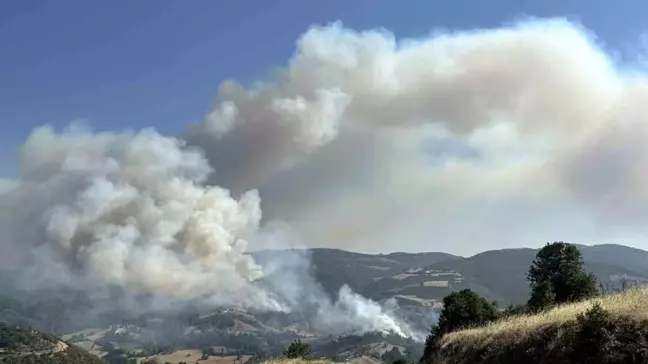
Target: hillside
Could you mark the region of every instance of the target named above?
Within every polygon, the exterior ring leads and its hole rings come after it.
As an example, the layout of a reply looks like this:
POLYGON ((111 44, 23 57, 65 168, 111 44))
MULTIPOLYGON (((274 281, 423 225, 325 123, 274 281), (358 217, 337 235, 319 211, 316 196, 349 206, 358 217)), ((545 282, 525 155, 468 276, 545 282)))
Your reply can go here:
MULTIPOLYGON (((224 309, 138 317, 132 317, 126 312, 108 313, 104 316, 85 317, 83 309, 87 303, 81 298, 61 292, 17 292, 7 288, 2 291, 11 297, 0 297, 0 321, 16 324, 62 335, 68 341, 96 355, 112 354, 110 358, 145 357, 151 353, 171 355, 179 350, 204 350, 216 344, 224 348, 226 356, 235 353, 275 358, 295 338, 307 338, 317 353, 327 357, 355 358, 364 356, 379 357, 383 351, 396 346, 402 350, 420 350, 420 344, 372 335, 343 337, 318 337, 300 312, 280 313, 224 309)), ((407 320, 415 328, 426 332, 435 321, 442 298, 453 291, 469 288, 491 300, 496 300, 502 306, 526 301, 528 294, 527 270, 537 251, 533 249, 513 249, 489 251, 466 258, 443 253, 420 253, 364 254, 331 249, 314 249, 298 253, 310 255, 312 276, 332 295, 336 295, 341 285, 347 284, 360 293, 375 300, 395 299, 400 303, 396 313, 407 320)), ((648 252, 616 245, 580 247, 585 259, 585 269, 596 273, 601 281, 619 286, 622 277, 626 277, 639 284, 647 283, 648 277, 639 269, 643 259, 648 259, 648 252), (626 263, 634 269, 620 267, 626 263)), ((263 251, 251 253, 260 264, 286 258, 287 251, 263 251)))
MULTIPOLYGON (((528 248, 487 251, 467 258, 456 257, 446 260, 440 260, 425 266, 414 266, 400 274, 378 278, 371 284, 362 288, 362 293, 375 299, 390 297, 416 297, 430 303, 437 302, 450 292, 468 288, 503 306, 511 304, 519 304, 525 302, 529 294, 529 289, 526 274, 538 250, 528 248)), ((619 287, 623 279, 627 279, 629 285, 642 285, 648 283, 648 270, 642 266, 641 262, 648 261, 648 252, 641 250, 618 245, 606 245, 602 246, 579 246, 584 258, 584 267, 586 271, 593 272, 607 288, 619 287)))
MULTIPOLYGON (((488 251, 466 258, 440 252, 418 253, 365 254, 333 249, 312 249, 308 251, 312 264, 311 273, 330 295, 336 295, 342 285, 346 284, 359 293, 376 300, 395 298, 400 304, 418 310, 427 307, 439 307, 442 298, 453 291, 469 288, 488 298, 496 301, 502 306, 521 303, 527 299, 529 291, 525 273, 538 250, 525 248, 488 251)), ((0 281, 3 293, 0 297, 0 321, 23 326, 29 326, 49 332, 64 334, 83 330, 79 307, 87 307, 87 302, 81 297, 56 291, 48 292, 19 292, 9 282, 1 283, 3 276, 0 271, 0 281)), ((611 287, 619 287, 624 276, 633 284, 643 284, 648 282, 648 263, 648 252, 619 245, 600 245, 596 246, 580 246, 585 262, 585 269, 596 274, 600 281, 611 287)), ((262 265, 269 261, 280 261, 287 251, 260 251, 251 254, 262 265)), ((118 315, 114 319, 120 319, 124 315, 118 315)))
MULTIPOLYGON (((308 251, 312 264, 312 274, 330 295, 335 295, 343 284, 347 284, 354 290, 376 300, 395 297, 402 305, 435 306, 445 296, 453 291, 469 288, 502 305, 518 304, 527 300, 529 291, 526 273, 538 250, 529 248, 486 251, 467 258, 439 252, 418 253, 365 254, 333 249, 312 249, 308 251)), ((586 270, 595 273, 598 279, 608 287, 618 287, 625 276, 631 284, 643 284, 648 282, 648 251, 617 245, 598 245, 594 246, 579 246, 584 258, 586 270)), ((270 260, 280 260, 285 251, 259 251, 251 254, 261 265, 270 260)))
POLYGON ((0 323, 0 363, 61 364, 97 364, 104 363, 100 359, 75 346, 62 341, 53 335, 47 334, 31 329, 25 328, 21 328, 11 325, 0 323))
MULTIPOLYGON (((439 252, 415 253, 365 254, 335 249, 318 248, 309 250, 307 255, 312 263, 312 274, 328 293, 337 293, 342 285, 347 285, 355 291, 361 291, 377 280, 395 275, 413 267, 425 266, 444 261, 450 261, 463 258, 453 255, 439 252)), ((280 260, 287 251, 277 250, 266 250, 251 253, 255 260, 262 265, 271 260, 280 260)))
POLYGON ((541 363, 645 363, 648 359, 648 289, 644 288, 573 304, 561 306, 537 315, 514 316, 483 327, 468 329, 447 334, 442 337, 438 357, 428 358, 428 363, 443 364, 481 363, 485 364, 541 363), (597 302, 604 311, 592 309, 597 302))

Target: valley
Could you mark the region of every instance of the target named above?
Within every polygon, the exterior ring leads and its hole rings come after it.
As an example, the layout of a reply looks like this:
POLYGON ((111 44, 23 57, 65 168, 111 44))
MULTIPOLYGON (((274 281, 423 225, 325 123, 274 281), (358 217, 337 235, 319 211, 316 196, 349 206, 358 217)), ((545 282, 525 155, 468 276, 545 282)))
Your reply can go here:
MULTIPOLYGON (((308 342, 316 356, 349 359, 365 357, 379 361, 386 353, 395 350, 414 359, 422 349, 422 343, 387 332, 360 332, 337 336, 319 332, 307 319, 309 312, 266 312, 238 307, 131 316, 113 312, 89 320, 83 312, 81 301, 73 302, 73 296, 62 302, 54 296, 45 301, 35 292, 11 291, 17 294, 5 294, 0 301, 0 321, 32 327, 62 335, 64 341, 115 364, 132 357, 141 362, 153 360, 162 363, 180 363, 184 357, 193 362, 199 357, 206 363, 228 363, 278 357, 292 340, 299 338, 308 342), (71 310, 70 303, 79 304, 71 310)), ((312 277, 333 299, 345 284, 357 292, 392 309, 392 313, 422 332, 426 332, 436 321, 443 297, 451 292, 469 288, 502 307, 523 302, 529 296, 526 273, 537 249, 517 249, 489 251, 466 258, 442 253, 425 253, 415 254, 399 253, 371 255, 328 249, 312 249, 308 253, 312 277)), ((585 260, 585 268, 596 274, 603 288, 613 289, 622 285, 644 285, 648 280, 648 274, 641 263, 648 260, 648 252, 617 245, 603 246, 580 246, 585 260)), ((261 265, 288 252, 284 251, 264 251, 251 253, 261 265)))

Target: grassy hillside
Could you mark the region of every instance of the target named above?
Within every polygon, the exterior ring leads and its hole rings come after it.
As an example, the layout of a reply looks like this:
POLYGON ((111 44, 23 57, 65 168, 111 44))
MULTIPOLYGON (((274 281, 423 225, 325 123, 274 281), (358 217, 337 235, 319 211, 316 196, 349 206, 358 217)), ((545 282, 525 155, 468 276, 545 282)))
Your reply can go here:
POLYGON ((436 364, 449 363, 456 364, 477 362, 485 364, 531 363, 644 363, 648 361, 648 289, 636 289, 627 292, 563 306, 535 315, 514 316, 483 327, 469 329, 447 334, 441 338, 439 356, 432 362, 436 364), (591 310, 597 302, 603 311, 591 310))
POLYGON ((91 355, 79 348, 64 342, 52 335, 43 333, 32 329, 18 327, 0 322, 0 363, 13 364, 23 363, 36 364, 99 364, 104 362, 98 358, 91 355))

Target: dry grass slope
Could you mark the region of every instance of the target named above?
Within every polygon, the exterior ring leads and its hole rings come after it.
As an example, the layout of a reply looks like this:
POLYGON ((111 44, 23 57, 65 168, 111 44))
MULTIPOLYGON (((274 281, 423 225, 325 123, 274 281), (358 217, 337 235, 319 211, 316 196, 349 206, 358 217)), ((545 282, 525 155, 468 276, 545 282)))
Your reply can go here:
POLYGON ((441 347, 458 344, 473 347, 477 347, 496 342, 500 342, 508 344, 513 344, 526 341, 531 334, 538 330, 548 326, 558 326, 576 320, 577 314, 582 313, 591 308, 595 302, 599 302, 603 308, 615 316, 622 316, 629 317, 639 320, 648 320, 648 288, 631 290, 626 292, 572 304, 561 306, 540 314, 516 316, 493 323, 484 327, 463 330, 445 335, 441 341, 441 347))

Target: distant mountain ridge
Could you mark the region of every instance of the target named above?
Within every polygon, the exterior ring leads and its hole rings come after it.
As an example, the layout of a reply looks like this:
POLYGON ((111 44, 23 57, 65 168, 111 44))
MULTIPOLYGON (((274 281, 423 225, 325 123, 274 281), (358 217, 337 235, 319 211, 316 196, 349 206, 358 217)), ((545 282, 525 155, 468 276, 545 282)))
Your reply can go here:
MULTIPOLYGON (((314 248, 308 250, 312 264, 313 276, 332 295, 345 283, 356 291, 376 300, 394 297, 410 304, 434 304, 452 291, 469 288, 502 305, 523 303, 528 297, 529 291, 526 274, 538 250, 531 248, 504 249, 487 251, 468 257, 462 257, 442 252, 371 254, 358 253, 335 249, 314 248)), ((603 284, 610 287, 618 286, 624 277, 637 284, 648 283, 648 251, 615 244, 589 246, 579 245, 586 270, 594 273, 603 284)), ((276 258, 283 253, 277 250, 251 253, 260 264, 270 257, 276 258)))
MULTIPOLYGON (((525 302, 529 292, 526 274, 538 250, 529 248, 486 251, 466 258, 439 252, 417 253, 363 254, 336 249, 282 250, 269 250, 250 253, 259 264, 264 265, 273 262, 290 262, 291 254, 296 254, 317 282, 331 295, 335 296, 342 285, 347 285, 360 294, 378 301, 396 299, 399 303, 398 313, 427 329, 433 322, 426 321, 432 308, 439 309, 442 298, 453 291, 469 288, 503 306, 525 302)), ((224 308, 205 315, 194 313, 149 317, 125 317, 121 314, 107 319, 116 321, 108 327, 86 327, 79 311, 68 307, 68 303, 76 303, 77 297, 63 295, 64 301, 57 300, 55 296, 26 292, 22 295, 13 294, 6 283, 2 291, 5 297, 0 297, 0 322, 6 322, 66 335, 68 342, 97 355, 106 354, 106 358, 121 360, 138 353, 145 355, 181 349, 192 349, 198 353, 216 342, 233 352, 260 353, 278 356, 291 339, 310 334, 308 324, 300 314, 242 311, 224 308)), ((601 281, 609 285, 618 286, 624 277, 635 284, 648 284, 648 251, 617 245, 599 245, 595 246, 579 246, 584 258, 586 270, 594 272, 601 281)), ((352 335, 345 338, 311 336, 314 351, 328 356, 339 355, 348 358, 366 354, 363 350, 379 353, 397 347, 403 350, 417 351, 420 345, 397 337, 384 337, 374 332, 363 336, 352 335)), ((63 346, 55 340, 49 340, 38 340, 39 348, 23 348, 12 356, 41 350, 41 344, 63 346)), ((65 360, 83 358, 84 352, 70 344, 65 360)), ((51 356, 64 357, 54 351, 58 347, 52 346, 51 356)), ((70 307, 83 307, 82 303, 70 307)))
MULTIPOLYGON (((328 293, 336 293, 342 285, 347 285, 355 291, 361 291, 367 286, 379 279, 400 273, 410 268, 463 258, 455 255, 440 252, 418 253, 403 253, 399 252, 386 254, 370 254, 345 251, 340 249, 316 248, 305 250, 297 250, 307 254, 310 259, 312 274, 328 293)), ((264 250, 251 253, 256 262, 262 266, 273 260, 281 260, 284 253, 296 251, 292 250, 264 250)))

